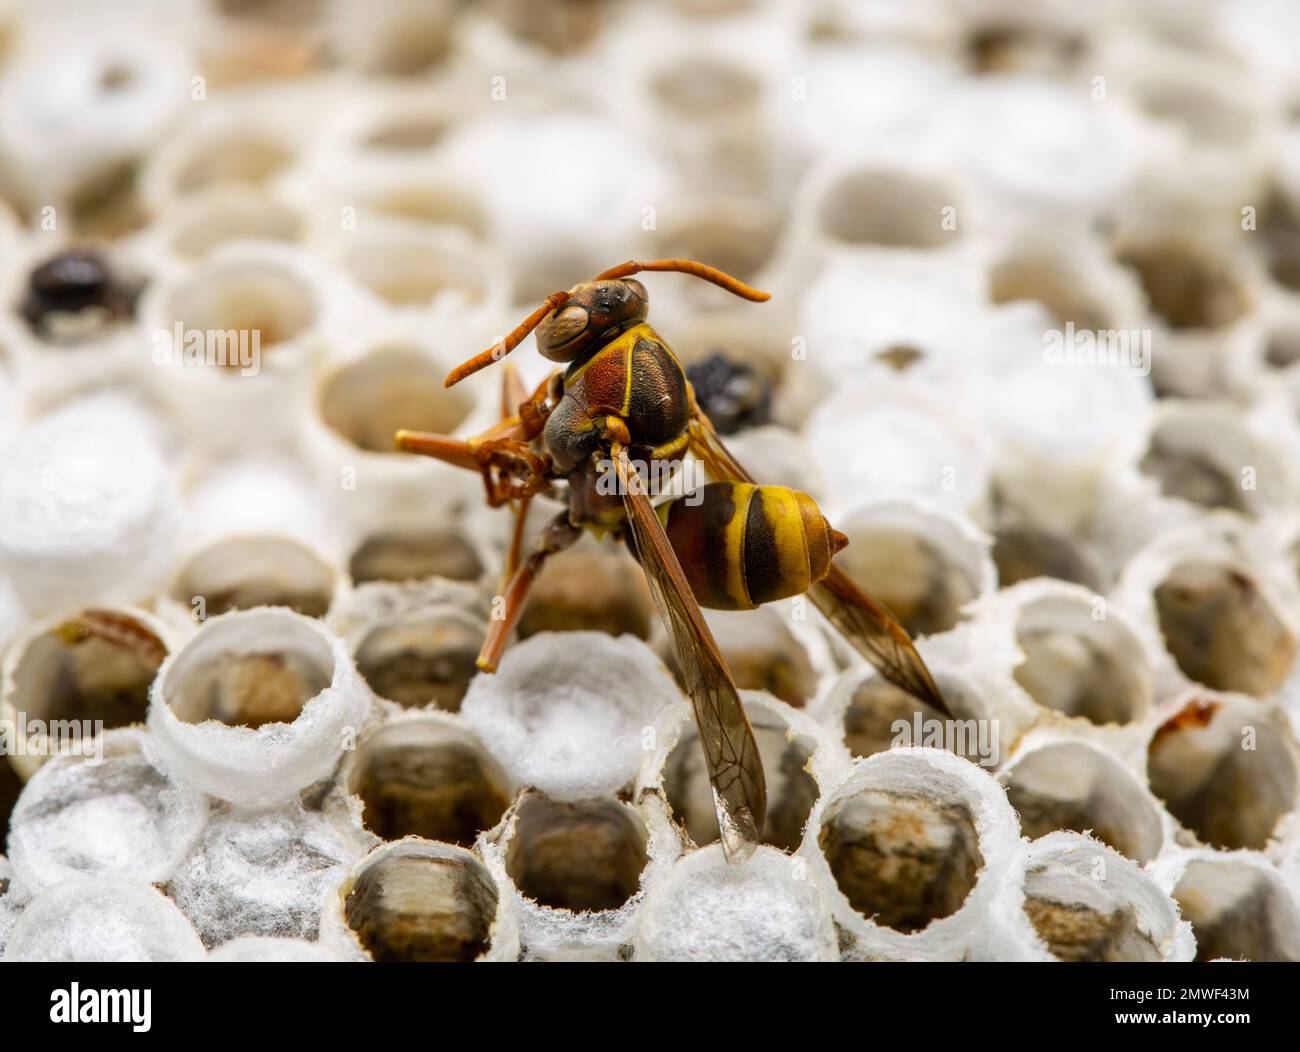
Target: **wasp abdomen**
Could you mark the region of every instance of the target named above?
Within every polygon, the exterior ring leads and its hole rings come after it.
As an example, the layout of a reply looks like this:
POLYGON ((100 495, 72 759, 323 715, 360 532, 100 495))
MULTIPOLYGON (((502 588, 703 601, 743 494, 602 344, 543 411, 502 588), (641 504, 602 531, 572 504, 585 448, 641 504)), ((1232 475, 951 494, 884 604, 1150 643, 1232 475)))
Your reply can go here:
POLYGON ((843 547, 847 540, 831 527, 810 495, 784 487, 725 482, 711 484, 668 505, 665 530, 698 602, 707 608, 734 610, 753 609, 765 603, 803 593, 827 573, 832 556, 843 547))

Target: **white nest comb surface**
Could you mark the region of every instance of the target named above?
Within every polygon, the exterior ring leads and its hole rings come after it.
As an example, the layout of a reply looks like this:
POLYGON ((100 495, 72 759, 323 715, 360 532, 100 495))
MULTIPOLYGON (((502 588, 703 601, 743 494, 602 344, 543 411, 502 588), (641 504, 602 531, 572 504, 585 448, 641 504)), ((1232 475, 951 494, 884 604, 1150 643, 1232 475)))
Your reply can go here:
MULTIPOLYGON (((1207 2, 1176 25, 1146 3, 913 4, 889 16, 842 0, 594 5, 579 28, 549 3, 340 5, 295 25, 296 6, 180 2, 150 21, 147 7, 7 6, 0 80, 0 604, 6 759, 0 759, 0 948, 8 959, 1300 960, 1300 43, 1284 5, 1207 2), (851 542, 837 561, 909 627, 953 711, 950 721, 883 683, 801 600, 712 619, 754 724, 770 788, 766 843, 743 865, 723 862, 698 739, 637 568, 619 547, 589 539, 554 561, 497 676, 475 673, 510 534, 469 473, 391 451, 397 427, 469 435, 497 421, 501 368, 444 390, 446 370, 499 338, 549 294, 626 258, 702 258, 774 294, 758 306, 681 276, 650 276, 651 321, 692 372, 699 396, 757 478, 806 488, 851 542), (703 363, 718 351, 733 364, 722 382, 703 363)), ((548 372, 530 339, 512 356, 529 388, 548 372)), ((528 538, 556 511, 535 501, 528 538)))

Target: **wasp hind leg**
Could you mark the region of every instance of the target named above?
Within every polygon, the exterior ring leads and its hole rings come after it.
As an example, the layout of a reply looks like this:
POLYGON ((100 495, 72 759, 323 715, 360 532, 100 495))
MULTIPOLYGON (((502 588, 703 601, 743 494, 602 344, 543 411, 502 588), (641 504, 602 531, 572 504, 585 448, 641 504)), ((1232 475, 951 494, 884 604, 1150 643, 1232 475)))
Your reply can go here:
POLYGON ((492 617, 488 633, 477 660, 477 667, 486 672, 495 672, 511 634, 517 625, 527 601, 528 594, 546 560, 552 555, 571 547, 580 537, 583 531, 569 522, 568 511, 563 511, 543 530, 535 547, 516 569, 504 590, 504 595, 494 599, 492 617))

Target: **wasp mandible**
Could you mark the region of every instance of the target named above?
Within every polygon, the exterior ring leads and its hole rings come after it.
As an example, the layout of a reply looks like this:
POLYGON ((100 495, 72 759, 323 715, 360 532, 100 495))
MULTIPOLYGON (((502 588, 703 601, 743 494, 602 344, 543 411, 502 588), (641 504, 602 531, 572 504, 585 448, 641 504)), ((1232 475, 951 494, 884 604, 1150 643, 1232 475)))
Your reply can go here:
POLYGON ((744 858, 759 841, 766 814, 765 779, 756 743, 732 676, 699 608, 739 610, 807 592, 828 620, 890 681, 921 700, 947 712, 935 683, 907 634, 888 610, 856 586, 831 560, 848 540, 828 523, 811 496, 785 487, 758 484, 730 453, 699 406, 678 358, 647 323, 648 295, 635 273, 680 272, 703 279, 749 301, 765 302, 770 296, 708 265, 684 258, 622 263, 571 289, 554 293, 502 341, 454 369, 445 380, 449 387, 506 356, 535 329, 538 349, 547 359, 564 365, 528 395, 508 365, 503 380, 502 419, 493 428, 468 439, 400 430, 395 437, 398 449, 432 457, 481 473, 490 505, 514 504, 515 523, 507 558, 504 617, 492 623, 478 659, 479 669, 494 671, 546 558, 572 545, 587 530, 624 539, 646 574, 694 708, 714 794, 722 840, 728 859, 744 858), (655 508, 641 466, 680 465, 687 452, 702 461, 712 480, 691 498, 679 497, 655 508), (559 495, 568 505, 544 530, 530 554, 522 555, 522 538, 529 502, 539 494, 559 495))

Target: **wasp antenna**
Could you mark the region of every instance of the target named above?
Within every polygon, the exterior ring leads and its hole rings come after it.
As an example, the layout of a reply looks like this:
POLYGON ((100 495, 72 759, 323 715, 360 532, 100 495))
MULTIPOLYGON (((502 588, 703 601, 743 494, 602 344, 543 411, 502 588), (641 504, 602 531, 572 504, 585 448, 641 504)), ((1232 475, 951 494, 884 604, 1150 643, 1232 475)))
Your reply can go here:
POLYGON ((549 313, 565 305, 571 296, 566 290, 550 294, 540 307, 526 318, 503 340, 458 366, 449 373, 444 381, 445 387, 450 388, 462 380, 499 360, 512 351, 534 330, 549 313))
POLYGON ((676 258, 647 261, 630 260, 604 271, 592 280, 605 280, 627 277, 642 272, 678 272, 691 275, 714 284, 739 297, 756 302, 763 302, 770 299, 770 293, 756 289, 714 267, 689 259, 676 258))

